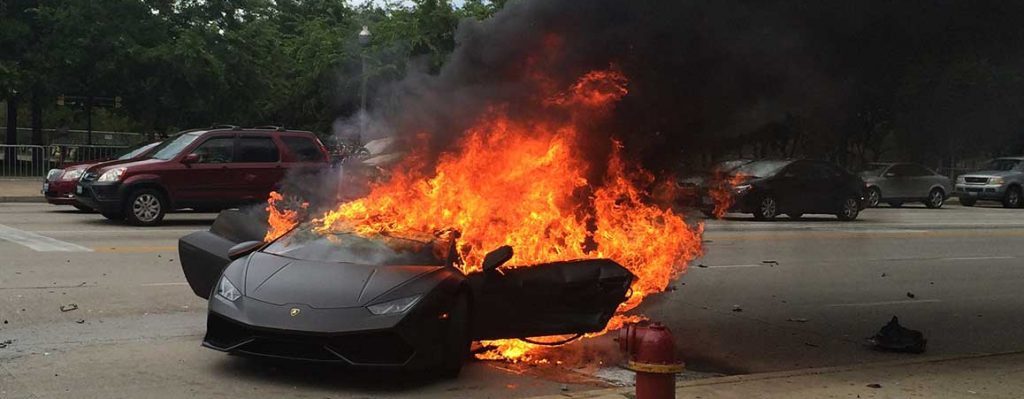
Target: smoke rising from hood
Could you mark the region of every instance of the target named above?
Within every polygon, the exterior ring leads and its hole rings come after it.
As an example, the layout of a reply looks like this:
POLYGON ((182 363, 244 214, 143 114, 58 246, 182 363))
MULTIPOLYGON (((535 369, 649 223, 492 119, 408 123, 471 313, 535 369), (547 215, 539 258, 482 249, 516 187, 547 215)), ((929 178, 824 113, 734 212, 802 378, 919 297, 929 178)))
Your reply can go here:
MULTIPOLYGON (((937 95, 926 90, 908 91, 925 66, 941 70, 967 53, 971 63, 978 59, 1019 66, 1021 50, 1011 45, 1023 30, 1008 15, 1022 15, 1023 5, 1012 3, 862 1, 849 2, 637 1, 607 0, 510 1, 503 10, 485 21, 465 20, 458 26, 455 50, 437 75, 410 70, 405 79, 380 90, 372 105, 363 140, 389 135, 406 137, 427 132, 434 154, 452 146, 463 131, 494 104, 506 104, 511 112, 540 113, 535 96, 543 84, 565 87, 584 72, 614 65, 630 79, 630 92, 613 111, 612 117, 589 130, 594 142, 605 143, 608 136, 621 140, 628 155, 657 172, 671 169, 687 158, 697 159, 730 144, 729 139, 759 134, 769 138, 799 133, 801 139, 788 150, 783 143, 773 154, 837 158, 846 138, 861 133, 864 115, 888 115, 888 127, 917 131, 941 123, 917 120, 925 111, 905 104, 937 95), (538 72, 547 79, 537 81, 538 72)), ((925 146, 918 158, 934 155, 938 149, 925 146)), ((1008 123, 990 135, 1007 135, 1008 123)), ((981 123, 993 117, 986 114, 974 116, 981 123)), ((1021 103, 1021 94, 1013 94, 1013 104, 1021 103)), ((951 112, 966 106, 957 102, 951 112)))

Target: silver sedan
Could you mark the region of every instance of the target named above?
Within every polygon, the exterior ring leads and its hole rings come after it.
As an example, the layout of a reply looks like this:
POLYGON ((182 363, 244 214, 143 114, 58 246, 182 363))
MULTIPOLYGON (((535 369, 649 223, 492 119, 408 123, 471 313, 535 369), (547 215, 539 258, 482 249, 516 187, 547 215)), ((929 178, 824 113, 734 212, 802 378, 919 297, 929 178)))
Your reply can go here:
POLYGON ((868 187, 868 206, 873 207, 882 202, 888 203, 891 207, 900 207, 906 202, 922 202, 929 208, 940 208, 952 192, 952 184, 949 178, 921 165, 909 163, 871 163, 860 174, 868 187))

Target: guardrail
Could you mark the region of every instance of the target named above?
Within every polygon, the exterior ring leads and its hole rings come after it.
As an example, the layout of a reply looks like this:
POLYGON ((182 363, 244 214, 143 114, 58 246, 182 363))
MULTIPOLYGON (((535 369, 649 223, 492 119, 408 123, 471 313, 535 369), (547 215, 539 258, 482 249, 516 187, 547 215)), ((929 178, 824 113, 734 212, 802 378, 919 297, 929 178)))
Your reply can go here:
POLYGON ((70 164, 105 160, 113 158, 120 152, 127 148, 127 146, 98 146, 76 145, 49 145, 45 146, 31 145, 0 145, 0 177, 44 177, 49 169, 65 167, 70 164))

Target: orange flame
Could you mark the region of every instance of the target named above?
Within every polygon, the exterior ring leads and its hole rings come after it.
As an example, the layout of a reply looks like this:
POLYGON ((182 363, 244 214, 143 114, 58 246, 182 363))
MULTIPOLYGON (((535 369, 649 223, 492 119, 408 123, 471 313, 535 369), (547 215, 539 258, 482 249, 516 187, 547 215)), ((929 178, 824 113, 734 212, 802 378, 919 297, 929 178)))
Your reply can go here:
POLYGON ((723 172, 716 170, 709 185, 708 194, 714 204, 714 208, 711 212, 716 219, 722 219, 735 202, 734 187, 744 182, 749 177, 741 173, 737 173, 730 176, 723 172))
MULTIPOLYGON (((625 322, 640 318, 620 314, 634 308, 649 294, 663 291, 672 279, 685 271, 687 262, 700 255, 703 226, 689 227, 680 215, 650 204, 644 188, 654 181, 652 174, 623 162, 619 143, 615 142, 609 159, 593 163, 577 146, 584 124, 605 113, 613 103, 626 94, 626 78, 614 69, 587 73, 565 93, 557 93, 540 100, 544 106, 567 110, 572 118, 511 119, 502 107, 494 107, 467 130, 453 151, 441 155, 433 169, 423 167, 422 157, 413 154, 394 170, 390 180, 375 185, 366 197, 341 204, 311 222, 314 230, 322 233, 343 230, 365 235, 460 231, 458 251, 464 261, 463 270, 468 273, 480 271, 484 254, 502 245, 511 245, 516 252, 504 268, 522 267, 552 261, 589 258, 611 258, 636 274, 631 296, 618 308, 618 314, 608 325, 609 329, 619 328, 625 322), (594 173, 601 165, 607 165, 605 170, 594 173), (588 180, 588 176, 598 176, 598 181, 588 180)), ((482 342, 498 350, 480 357, 528 360, 535 346, 515 339, 482 342)))
MULTIPOLYGON (((269 227, 264 239, 265 242, 269 242, 283 235, 293 228, 299 222, 299 213, 297 210, 285 209, 282 203, 283 198, 282 194, 272 191, 269 195, 266 209, 268 212, 268 223, 269 227)), ((308 203, 301 204, 302 209, 308 208, 308 203)))

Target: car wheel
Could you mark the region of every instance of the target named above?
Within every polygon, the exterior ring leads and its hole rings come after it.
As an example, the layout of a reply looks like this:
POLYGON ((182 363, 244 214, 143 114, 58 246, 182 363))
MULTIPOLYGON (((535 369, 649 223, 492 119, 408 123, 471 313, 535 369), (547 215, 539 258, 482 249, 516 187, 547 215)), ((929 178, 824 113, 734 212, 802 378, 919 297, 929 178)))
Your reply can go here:
POLYGON ((897 208, 898 208, 902 207, 903 203, 902 201, 889 201, 888 203, 890 207, 897 208))
POLYGON ((801 213, 787 213, 787 215, 790 219, 794 220, 798 220, 802 218, 803 214, 801 213))
POLYGON ((967 198, 961 197, 960 196, 959 201, 962 206, 972 207, 976 204, 977 200, 972 198, 967 198))
POLYGON ((443 378, 456 378, 460 372, 465 359, 469 356, 471 341, 469 330, 469 304, 468 295, 460 294, 456 300, 449 314, 443 344, 442 358, 438 370, 439 376, 443 378))
POLYGON ((925 202, 925 204, 928 208, 937 209, 942 207, 944 203, 945 195, 943 191, 937 188, 932 190, 929 194, 928 198, 925 202))
POLYGON ((1021 189, 1016 186, 1009 188, 1006 193, 1002 202, 1004 207, 1009 208, 1017 208, 1021 206, 1022 202, 1021 189))
POLYGON ((776 199, 771 195, 763 195, 760 199, 756 208, 755 207, 754 216, 756 220, 771 220, 777 217, 778 213, 778 204, 776 199))
POLYGON ((838 218, 843 221, 851 221, 856 219, 859 214, 859 205, 857 199, 853 198, 847 198, 843 203, 840 211, 837 215, 838 218))
POLYGON ((113 221, 122 221, 125 219, 123 214, 122 213, 112 212, 104 212, 100 214, 107 219, 113 221))
POLYGON ((167 207, 166 201, 161 193, 153 189, 141 189, 133 192, 128 198, 125 208, 126 219, 130 224, 142 226, 152 226, 160 223, 166 213, 167 207))
POLYGON ((880 190, 876 187, 869 188, 868 197, 868 202, 867 207, 877 207, 879 204, 881 198, 881 194, 880 190))
POLYGON ((90 213, 95 211, 91 208, 80 204, 73 204, 74 207, 80 211, 84 212, 88 212, 90 213))

